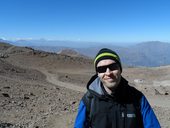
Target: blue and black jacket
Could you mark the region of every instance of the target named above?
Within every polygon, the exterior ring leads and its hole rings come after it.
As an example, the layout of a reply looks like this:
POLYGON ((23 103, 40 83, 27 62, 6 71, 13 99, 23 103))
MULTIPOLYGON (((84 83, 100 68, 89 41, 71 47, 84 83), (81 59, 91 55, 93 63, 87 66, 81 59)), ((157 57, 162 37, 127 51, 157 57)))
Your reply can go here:
POLYGON ((139 91, 133 87, 129 86, 127 81, 122 77, 120 83, 117 88, 113 93, 112 95, 108 95, 103 86, 97 75, 94 75, 89 82, 87 86, 88 91, 87 91, 80 102, 77 116, 75 121, 74 128, 160 128, 160 125, 152 109, 145 96, 139 91))

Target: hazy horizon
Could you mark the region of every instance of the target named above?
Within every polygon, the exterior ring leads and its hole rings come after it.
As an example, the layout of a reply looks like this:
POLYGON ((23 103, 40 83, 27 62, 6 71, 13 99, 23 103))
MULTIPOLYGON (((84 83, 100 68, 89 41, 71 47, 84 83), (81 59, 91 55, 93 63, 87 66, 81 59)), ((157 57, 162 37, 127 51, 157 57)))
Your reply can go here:
POLYGON ((85 48, 92 47, 99 47, 104 46, 108 47, 110 46, 127 47, 132 46, 144 43, 154 43, 152 42, 156 43, 157 42, 162 43, 166 43, 170 44, 170 42, 153 41, 139 42, 97 42, 83 41, 79 41, 63 40, 54 40, 38 39, 28 39, 12 40, 5 40, 1 38, 0 39, 0 40, 13 45, 20 46, 30 46, 35 47, 33 46, 38 47, 36 46, 42 47, 40 46, 45 47, 51 47, 56 46, 57 48, 57 46, 61 47, 76 48, 87 47, 85 48))

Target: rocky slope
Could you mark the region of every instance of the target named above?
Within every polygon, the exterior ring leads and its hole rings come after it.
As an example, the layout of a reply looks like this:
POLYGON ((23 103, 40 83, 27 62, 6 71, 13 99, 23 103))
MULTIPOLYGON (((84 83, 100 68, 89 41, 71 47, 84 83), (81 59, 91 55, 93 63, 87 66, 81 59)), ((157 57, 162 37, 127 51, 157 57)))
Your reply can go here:
MULTIPOLYGON (((0 128, 6 127, 25 128, 69 128, 73 127, 73 123, 77 112, 79 101, 86 90, 86 84, 91 76, 95 73, 93 67, 92 61, 86 58, 80 57, 72 57, 67 55, 63 55, 34 50, 34 49, 11 46, 11 45, 3 49, 3 53, 5 51, 8 56, 5 58, 0 58, 0 114, 1 112, 0 121, 0 128)), ((129 80, 130 84, 140 90, 145 94, 154 110, 163 128, 167 128, 170 127, 170 95, 169 97, 170 89, 170 69, 169 65, 164 67, 150 68, 124 68, 122 74, 125 78, 129 80)))

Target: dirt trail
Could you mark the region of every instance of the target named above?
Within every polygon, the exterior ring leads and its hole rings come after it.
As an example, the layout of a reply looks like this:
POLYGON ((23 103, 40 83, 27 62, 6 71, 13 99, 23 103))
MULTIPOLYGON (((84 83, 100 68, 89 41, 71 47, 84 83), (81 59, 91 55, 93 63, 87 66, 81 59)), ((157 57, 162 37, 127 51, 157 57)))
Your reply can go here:
POLYGON ((148 97, 148 100, 151 105, 151 106, 155 106, 164 108, 168 108, 170 105, 170 98, 165 96, 166 97, 148 97))
POLYGON ((83 92, 83 94, 86 90, 86 88, 85 87, 81 87, 77 85, 69 83, 63 82, 58 80, 58 78, 57 74, 53 74, 49 73, 46 69, 43 68, 39 69, 41 68, 37 69, 44 74, 45 74, 47 78, 46 78, 48 82, 52 83, 53 84, 58 86, 63 87, 76 91, 83 92))
POLYGON ((78 113, 74 113, 70 114, 66 114, 61 116, 55 117, 57 116, 53 116, 49 118, 49 123, 48 128, 73 128, 74 127, 73 124, 74 126, 74 121, 77 114, 78 113))
MULTIPOLYGON (((63 115, 59 117, 53 116, 52 115, 49 119, 49 122, 48 127, 51 128, 57 127, 58 128, 58 127, 65 128, 72 128, 74 123, 74 122, 77 112, 76 113, 63 115)), ((46 74, 46 77, 47 81, 57 86, 64 87, 68 89, 70 89, 76 91, 83 92, 83 94, 86 90, 85 86, 84 88, 77 85, 74 85, 70 83, 67 83, 59 81, 58 78, 57 74, 53 74, 48 72, 46 69, 43 68, 39 69, 41 68, 37 69, 44 74, 45 76, 46 74)))
POLYGON ((5 53, 9 53, 13 48, 16 48, 16 46, 12 46, 8 48, 5 52, 5 53))

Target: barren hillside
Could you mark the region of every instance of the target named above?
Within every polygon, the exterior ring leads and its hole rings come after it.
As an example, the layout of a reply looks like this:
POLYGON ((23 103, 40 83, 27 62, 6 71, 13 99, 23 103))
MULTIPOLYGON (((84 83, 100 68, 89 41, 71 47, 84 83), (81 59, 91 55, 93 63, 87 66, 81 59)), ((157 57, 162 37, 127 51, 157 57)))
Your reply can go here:
MULTIPOLYGON (((93 66, 92 60, 86 58, 80 57, 72 57, 67 55, 63 55, 34 50, 35 49, 27 48, 17 47, 10 45, 4 46, 0 52, 7 56, 1 56, 0 61, 0 114, 1 112, 0 121, 0 127, 8 127, 13 126, 17 128, 69 128, 73 127, 73 123, 75 118, 79 101, 83 94, 86 90, 86 85, 91 75, 95 74, 93 66)), ((136 87, 144 93, 147 97, 155 111, 157 115, 162 127, 166 128, 170 127, 170 95, 169 97, 170 89, 170 65, 165 67, 151 68, 129 68, 123 69, 123 76, 128 79, 132 86, 136 87)))

